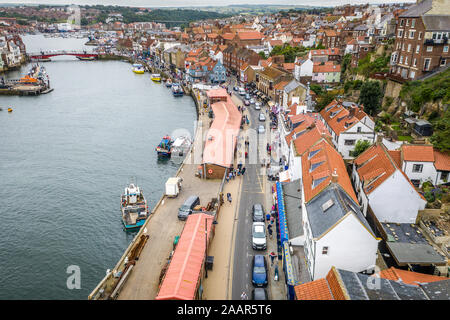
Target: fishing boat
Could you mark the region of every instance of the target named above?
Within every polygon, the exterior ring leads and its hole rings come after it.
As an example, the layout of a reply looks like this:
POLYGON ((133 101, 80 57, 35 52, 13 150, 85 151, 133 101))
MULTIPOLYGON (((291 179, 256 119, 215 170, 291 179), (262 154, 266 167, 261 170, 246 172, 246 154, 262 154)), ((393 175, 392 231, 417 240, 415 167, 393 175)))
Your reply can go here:
POLYGON ((144 74, 145 70, 142 64, 136 64, 138 63, 134 64, 133 65, 132 69, 134 73, 139 74, 144 74))
POLYGON ((149 214, 148 209, 147 202, 143 194, 141 189, 136 185, 134 183, 130 183, 128 187, 125 189, 125 193, 121 197, 121 202, 122 220, 126 230, 138 228, 142 226, 147 218, 149 214))
POLYGON ((155 82, 161 82, 161 75, 159 74, 155 74, 155 73, 151 75, 151 80, 153 80, 155 82))
POLYGON ((97 59, 93 56, 85 57, 77 56, 78 59, 82 61, 92 61, 97 59))
POLYGON ((172 85, 172 92, 174 96, 183 96, 184 94, 184 92, 180 84, 176 83, 175 83, 173 84, 172 85))
POLYGON ((170 88, 172 86, 172 82, 170 78, 168 79, 167 79, 166 83, 166 87, 170 88))
POLYGON ((159 158, 160 157, 170 157, 171 155, 171 151, 173 142, 169 136, 164 136, 159 144, 156 148, 156 150, 159 158))

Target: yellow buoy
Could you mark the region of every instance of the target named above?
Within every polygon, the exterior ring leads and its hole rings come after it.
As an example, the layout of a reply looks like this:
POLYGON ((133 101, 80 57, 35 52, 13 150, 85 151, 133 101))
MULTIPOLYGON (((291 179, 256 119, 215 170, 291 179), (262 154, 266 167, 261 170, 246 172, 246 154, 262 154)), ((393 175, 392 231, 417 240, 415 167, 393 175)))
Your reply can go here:
POLYGON ((12 108, 8 108, 8 112, 12 112, 14 110, 12 108))

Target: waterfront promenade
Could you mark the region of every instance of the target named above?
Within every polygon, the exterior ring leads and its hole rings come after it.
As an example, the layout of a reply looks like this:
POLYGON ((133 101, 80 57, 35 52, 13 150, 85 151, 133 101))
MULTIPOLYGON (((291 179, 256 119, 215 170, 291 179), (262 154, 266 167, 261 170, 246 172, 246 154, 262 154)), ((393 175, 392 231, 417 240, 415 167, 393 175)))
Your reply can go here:
POLYGON ((206 131, 209 123, 206 116, 200 114, 198 119, 202 119, 202 129, 197 130, 193 150, 187 157, 184 164, 180 170, 179 176, 183 179, 182 189, 177 198, 170 199, 165 197, 146 225, 147 233, 150 236, 134 268, 127 281, 124 285, 117 299, 120 300, 154 300, 159 290, 159 278, 161 271, 166 263, 170 253, 173 249, 173 244, 175 236, 181 235, 185 222, 177 219, 178 209, 190 195, 199 195, 201 206, 206 206, 211 199, 216 197, 219 191, 221 180, 213 180, 201 179, 195 176, 195 172, 197 168, 198 158, 201 154, 203 139, 201 134, 206 131))

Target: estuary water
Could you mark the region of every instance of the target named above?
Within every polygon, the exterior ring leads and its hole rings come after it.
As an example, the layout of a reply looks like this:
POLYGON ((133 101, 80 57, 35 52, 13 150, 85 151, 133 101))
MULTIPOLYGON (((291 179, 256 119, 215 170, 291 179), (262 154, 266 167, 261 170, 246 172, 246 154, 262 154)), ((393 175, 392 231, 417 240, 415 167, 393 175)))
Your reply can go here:
MULTIPOLYGON (((45 95, 26 97, 0 96, 0 167, 0 299, 84 299, 105 275, 106 269, 113 268, 135 235, 123 230, 120 211, 120 197, 131 177, 135 177, 152 209, 162 195, 165 181, 177 171, 178 165, 171 162, 158 162, 155 148, 163 136, 182 129, 193 135, 196 116, 194 101, 188 96, 175 98, 163 84, 152 83, 149 73, 142 75, 133 74, 130 63, 115 61, 79 61, 73 57, 60 57, 41 64, 46 68, 54 91, 45 95), (77 267, 81 273, 80 289, 68 289, 67 279, 77 267), (13 109, 12 114, 5 111, 10 105, 13 109)), ((41 35, 23 36, 28 51, 83 49, 87 39, 45 38, 41 35)), ((31 68, 30 64, 7 74, 6 78, 19 78, 31 68)))

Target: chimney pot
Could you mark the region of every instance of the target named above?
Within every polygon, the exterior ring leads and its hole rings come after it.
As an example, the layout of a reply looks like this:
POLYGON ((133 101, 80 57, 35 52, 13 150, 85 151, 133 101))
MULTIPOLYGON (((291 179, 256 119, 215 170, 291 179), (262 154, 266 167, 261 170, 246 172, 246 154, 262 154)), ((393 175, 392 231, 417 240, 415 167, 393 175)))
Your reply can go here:
POLYGON ((331 179, 333 183, 337 183, 338 181, 338 177, 337 170, 335 167, 332 174, 332 179, 331 179))

